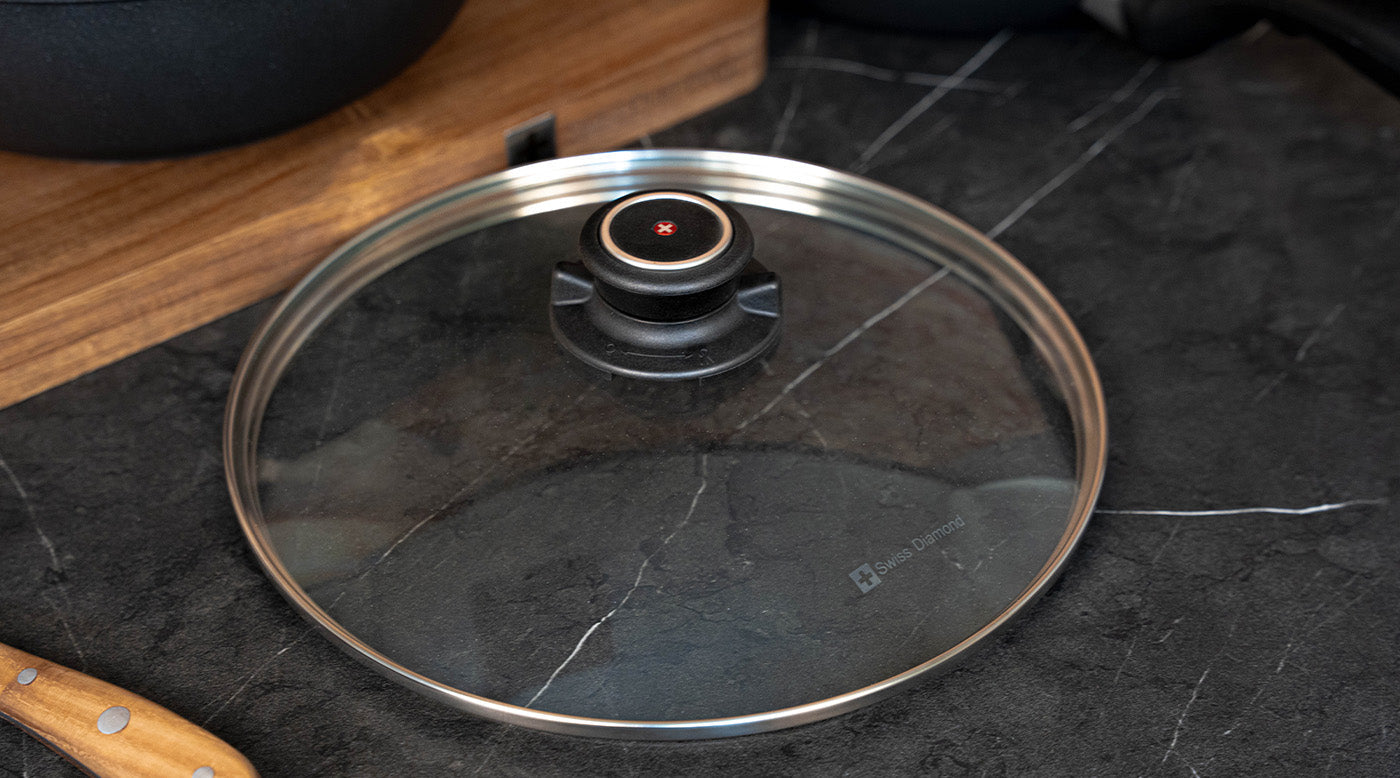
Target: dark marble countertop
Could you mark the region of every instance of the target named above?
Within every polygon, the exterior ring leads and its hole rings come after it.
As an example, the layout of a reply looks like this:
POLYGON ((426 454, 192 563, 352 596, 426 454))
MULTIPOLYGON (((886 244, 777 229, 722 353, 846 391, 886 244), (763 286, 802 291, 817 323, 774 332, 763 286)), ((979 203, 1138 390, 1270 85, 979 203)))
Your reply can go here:
MULTIPOLYGON (((265 305, 258 305, 0 412, 0 641, 135 690, 208 728, 244 752, 264 775, 716 774, 1397 775, 1400 766, 1400 260, 1400 103, 1310 42, 1261 29, 1187 62, 1157 62, 1088 27, 952 40, 899 35, 781 17, 773 22, 770 74, 754 93, 645 142, 772 153, 859 172, 934 202, 995 237, 1045 282, 1080 328, 1101 372, 1109 405, 1110 461, 1100 508, 1062 579, 1027 615, 959 668, 852 714, 778 733, 694 743, 609 742, 552 735, 481 721, 421 698, 367 670, 307 627, 264 577, 241 535, 222 480, 219 425, 232 371, 265 305)), ((13 727, 0 727, 0 773, 27 776, 75 775, 73 768, 13 727)))

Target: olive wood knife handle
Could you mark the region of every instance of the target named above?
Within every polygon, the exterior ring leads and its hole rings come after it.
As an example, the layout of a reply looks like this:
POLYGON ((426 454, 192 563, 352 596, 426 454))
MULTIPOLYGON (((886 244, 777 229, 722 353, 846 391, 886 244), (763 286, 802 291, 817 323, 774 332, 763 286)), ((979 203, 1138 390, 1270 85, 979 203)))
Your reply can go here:
POLYGON ((239 752, 210 733, 153 702, 108 683, 0 644, 0 715, 13 722, 89 772, 102 778, 165 776, 184 778, 256 778, 257 772, 239 752))

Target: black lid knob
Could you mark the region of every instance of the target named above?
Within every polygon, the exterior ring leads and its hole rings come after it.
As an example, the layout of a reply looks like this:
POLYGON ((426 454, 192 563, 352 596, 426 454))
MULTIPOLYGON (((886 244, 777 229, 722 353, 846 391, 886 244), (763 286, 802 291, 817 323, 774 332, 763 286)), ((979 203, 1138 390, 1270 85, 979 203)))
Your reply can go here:
POLYGON ((551 327, 562 347, 585 363, 611 374, 649 380, 674 381, 712 377, 752 362, 777 344, 781 306, 779 280, 753 259, 753 235, 742 218, 732 207, 701 194, 672 189, 632 193, 599 209, 585 222, 580 241, 581 263, 561 262, 556 266, 551 293, 551 327))
POLYGON ((602 207, 586 222, 580 241, 583 263, 596 279, 598 294, 621 312, 650 321, 684 321, 715 311, 734 295, 738 277, 753 258, 753 237, 742 217, 729 206, 699 193, 673 190, 658 190, 631 194, 602 207))

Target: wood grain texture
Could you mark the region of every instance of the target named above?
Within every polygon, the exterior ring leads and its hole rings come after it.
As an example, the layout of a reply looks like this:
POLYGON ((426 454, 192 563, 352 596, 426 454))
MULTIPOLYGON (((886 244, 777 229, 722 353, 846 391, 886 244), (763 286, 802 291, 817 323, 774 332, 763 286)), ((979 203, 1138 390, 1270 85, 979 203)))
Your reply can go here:
POLYGON ((107 778, 189 778, 201 768, 211 768, 217 778, 256 778, 256 770, 239 752, 210 733, 153 702, 108 683, 0 644, 0 715, 12 721, 93 774, 107 778), (127 710, 130 718, 117 732, 104 733, 98 728, 99 717, 116 705, 127 710), (28 669, 36 672, 22 684, 20 674, 28 669))
POLYGON ((195 157, 139 163, 95 163, 48 160, 0 153, 0 408, 284 289, 340 243, 391 211, 450 185, 505 167, 504 135, 509 129, 549 111, 556 117, 557 148, 561 155, 609 149, 683 119, 751 89, 762 76, 766 4, 761 0, 606 0, 585 4, 527 0, 470 0, 447 34, 417 63, 389 85, 319 121, 259 143, 195 157))

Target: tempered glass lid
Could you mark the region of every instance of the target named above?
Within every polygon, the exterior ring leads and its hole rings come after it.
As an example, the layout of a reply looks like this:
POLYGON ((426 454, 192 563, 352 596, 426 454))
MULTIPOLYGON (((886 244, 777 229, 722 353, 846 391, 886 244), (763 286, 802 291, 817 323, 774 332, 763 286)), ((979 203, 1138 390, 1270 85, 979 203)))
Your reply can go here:
POLYGON ((236 509, 259 560, 293 604, 335 641, 388 675, 432 697, 489 718, 562 732, 641 738, 712 737, 778 728, 843 713, 956 660, 1017 614, 1050 584, 1085 527, 1103 475, 1106 431, 1098 379, 1076 331, 1045 289, 997 245, 936 208, 864 179, 802 163, 728 152, 626 151, 545 162, 486 177, 413 207, 371 229, 327 259, 277 306, 252 341, 234 380, 226 422, 226 468, 236 509), (620 225, 654 231, 606 238, 642 255, 677 231, 704 235, 697 246, 631 265, 672 280, 751 238, 755 266, 706 304, 731 305, 753 328, 731 366, 722 337, 708 330, 664 354, 696 317, 628 312, 625 333, 598 319, 599 336, 569 329, 570 304, 631 307, 636 301, 572 264, 620 225), (655 189, 683 194, 639 198, 598 231, 606 204, 655 189), (625 366, 643 358, 658 374, 630 374, 625 366))

